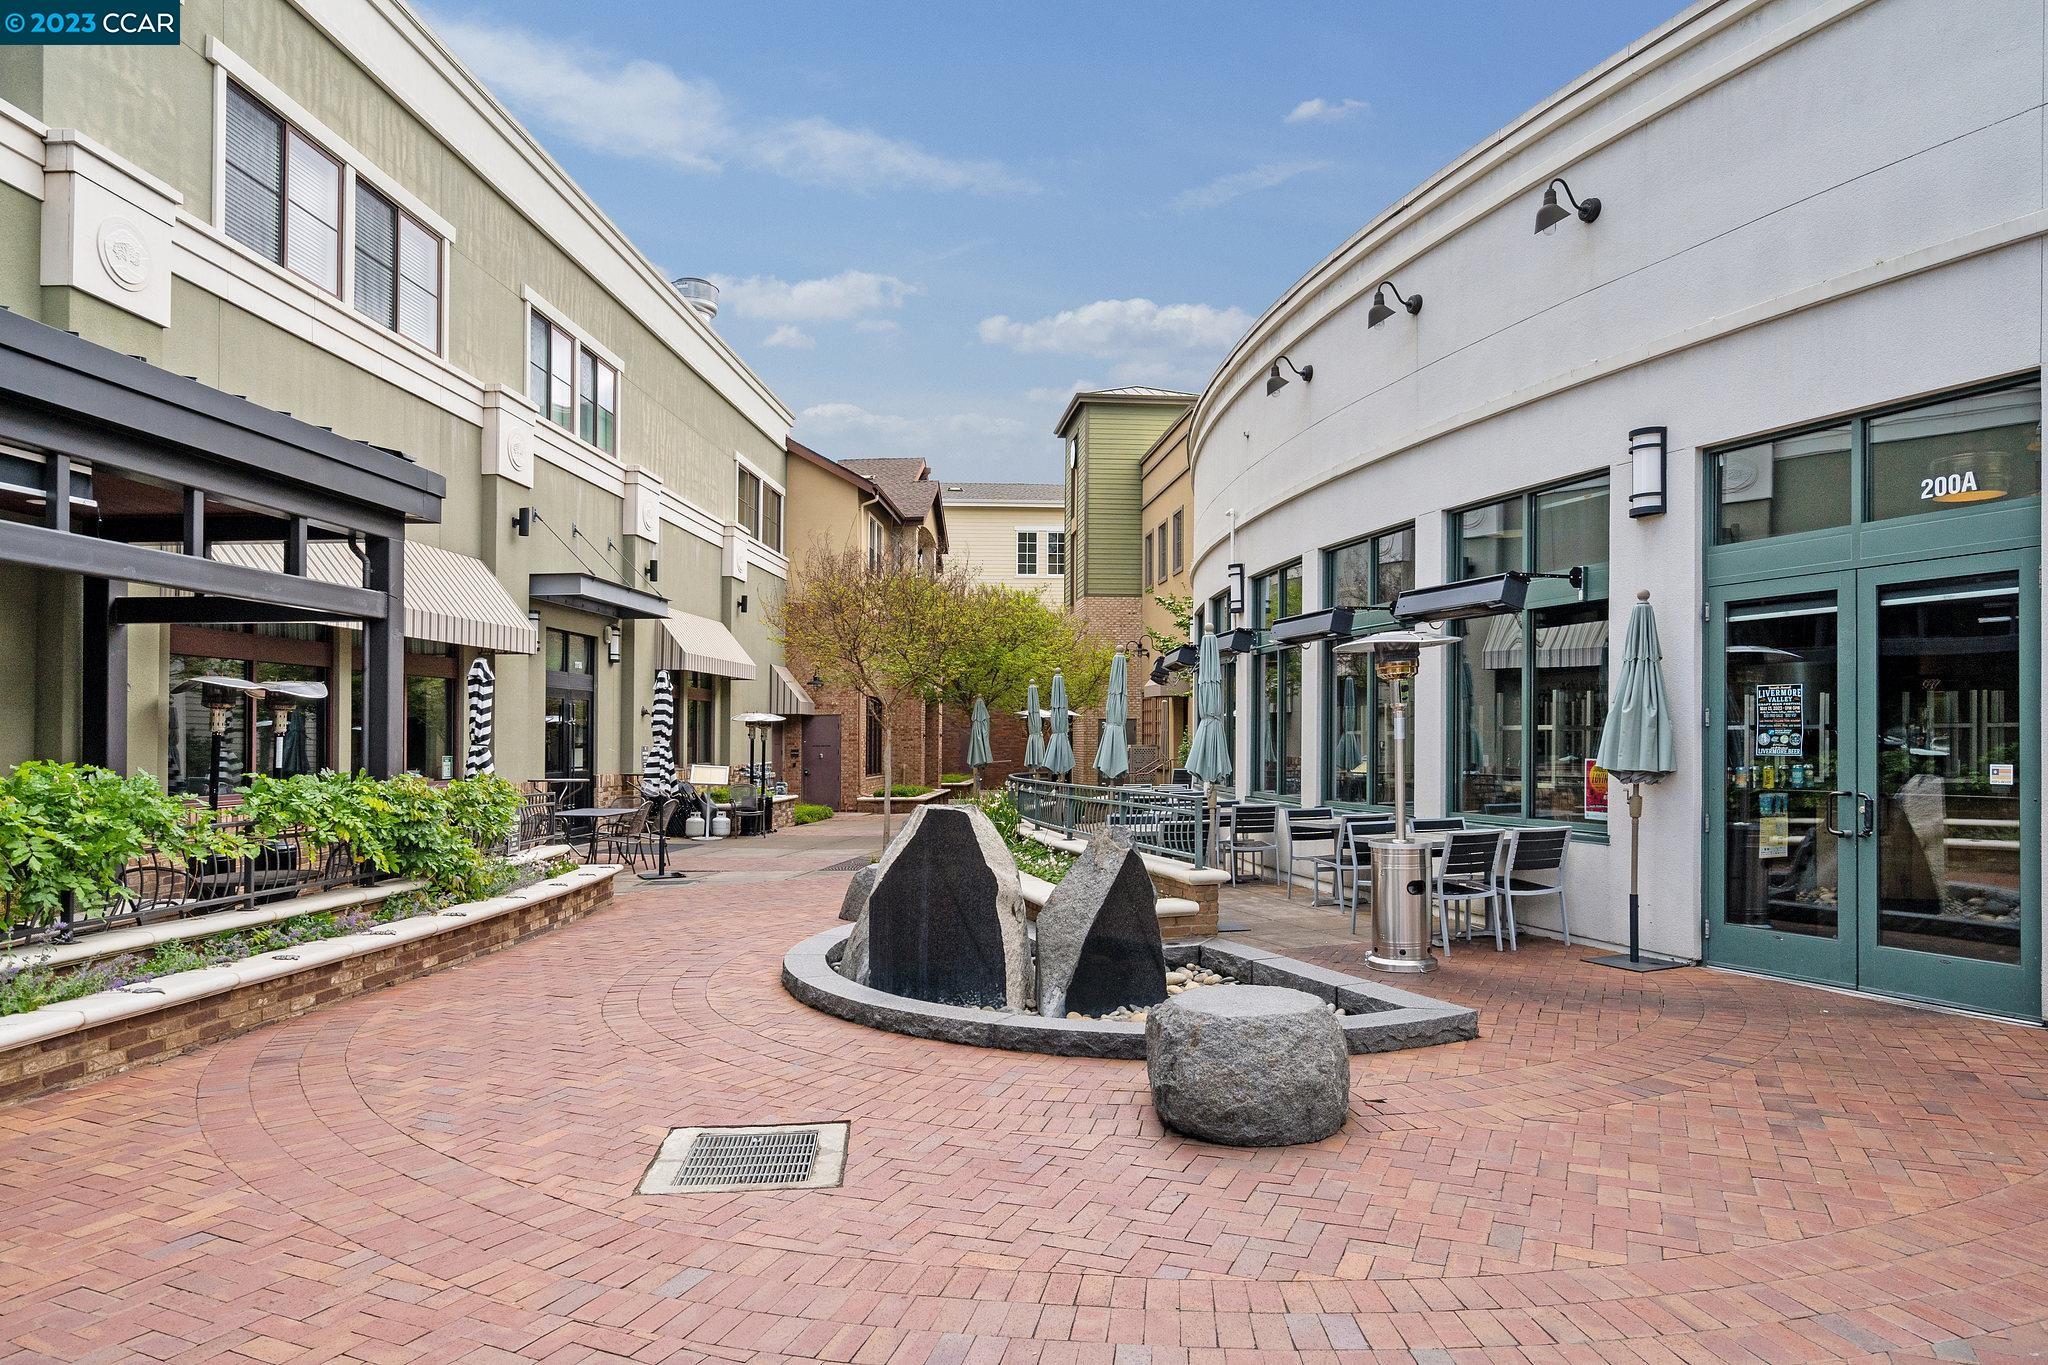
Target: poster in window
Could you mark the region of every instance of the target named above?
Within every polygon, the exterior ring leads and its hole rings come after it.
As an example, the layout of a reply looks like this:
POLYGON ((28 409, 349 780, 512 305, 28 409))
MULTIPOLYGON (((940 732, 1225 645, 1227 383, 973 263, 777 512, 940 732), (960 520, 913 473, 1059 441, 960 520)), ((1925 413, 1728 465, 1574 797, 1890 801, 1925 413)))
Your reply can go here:
POLYGON ((1757 758, 1780 757, 1801 757, 1804 753, 1803 718, 1803 683, 1757 684, 1754 688, 1755 723, 1754 753, 1757 758))
POLYGON ((1608 815, 1609 773, 1593 760, 1584 760, 1583 790, 1584 818, 1589 821, 1607 821, 1608 815))
POLYGON ((1789 814, 1789 795, 1782 792, 1766 792, 1758 795, 1759 831, 1759 844, 1758 857, 1763 860, 1779 859, 1788 856, 1790 849, 1789 814))

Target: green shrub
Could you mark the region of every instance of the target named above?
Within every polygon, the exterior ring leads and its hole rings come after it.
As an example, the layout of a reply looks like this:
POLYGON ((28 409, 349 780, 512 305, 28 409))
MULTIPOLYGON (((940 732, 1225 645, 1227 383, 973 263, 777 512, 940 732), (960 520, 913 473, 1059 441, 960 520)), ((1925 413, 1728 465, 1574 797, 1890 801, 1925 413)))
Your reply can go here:
MULTIPOLYGON (((895 798, 913 798, 928 794, 935 789, 930 787, 910 784, 896 784, 888 789, 888 796, 895 798)), ((877 789, 870 794, 878 798, 884 795, 883 790, 877 789)))
POLYGON ((830 819, 834 813, 831 807, 820 804, 799 802, 793 807, 792 820, 795 825, 805 825, 830 819))
POLYGON ((946 773, 941 776, 941 782, 945 784, 970 783, 974 780, 974 775, 970 773, 946 773))
POLYGON ((68 896, 81 909, 95 908, 126 895, 119 879, 124 866, 151 850, 174 862, 215 855, 238 856, 247 850, 246 840, 220 828, 210 814, 166 793, 149 776, 124 777, 104 769, 36 760, 21 763, 0 779, 0 928, 43 926, 61 916, 68 896))
POLYGON ((519 795, 511 783, 488 773, 438 786, 414 773, 379 781, 364 774, 326 773, 281 778, 250 777, 242 810, 261 837, 297 827, 314 846, 343 845, 361 862, 390 875, 426 880, 438 889, 478 898, 491 896, 480 846, 500 845, 511 833, 518 819, 519 795))
POLYGON ((1060 881, 1075 862, 1074 856, 1039 843, 1020 832, 1021 814, 1008 790, 999 789, 983 793, 980 804, 1021 870, 1053 883, 1060 881))

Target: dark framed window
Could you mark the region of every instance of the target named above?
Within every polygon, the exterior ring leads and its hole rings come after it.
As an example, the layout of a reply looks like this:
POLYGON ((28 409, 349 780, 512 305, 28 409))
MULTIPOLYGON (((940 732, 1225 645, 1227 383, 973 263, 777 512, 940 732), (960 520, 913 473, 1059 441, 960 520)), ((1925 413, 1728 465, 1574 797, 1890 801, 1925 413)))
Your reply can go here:
MULTIPOLYGON (((233 629, 174 627, 172 632, 165 786, 170 791, 201 796, 209 793, 212 746, 211 715, 199 690, 178 690, 179 683, 203 676, 231 677, 258 683, 281 681, 329 682, 333 655, 332 633, 325 627, 294 625, 233 629)), ((220 778, 222 794, 229 794, 251 771, 288 776, 319 771, 332 761, 330 731, 332 698, 298 702, 284 712, 283 729, 278 729, 278 708, 243 697, 229 714, 223 745, 220 778)))
POLYGON ((1184 510, 1176 510, 1172 517, 1172 571, 1177 574, 1184 568, 1185 560, 1184 529, 1184 510))
POLYGON ((2036 378, 1870 414, 1714 451, 1710 456, 1715 505, 1713 535, 1719 547, 1926 516, 1932 520, 1979 513, 2040 495, 2041 386, 2036 378))
POLYGON ((546 690, 544 720, 544 748, 546 775, 551 778, 593 778, 595 761, 595 668, 597 639, 593 636, 551 628, 545 633, 546 690))
POLYGON ((1152 568, 1154 553, 1154 534, 1149 531, 1144 534, 1141 564, 1141 587, 1150 588, 1154 581, 1152 568))
POLYGON ((1302 730, 1301 668, 1299 647, 1275 647, 1269 643, 1269 631, 1275 620, 1300 613, 1302 606, 1302 564, 1298 560, 1259 576, 1253 583, 1253 609, 1259 644, 1252 661, 1253 730, 1252 763, 1252 789, 1256 794, 1284 799, 1299 797, 1302 730))
MULTIPOLYGON (((459 775, 458 744, 461 688, 454 646, 410 637, 405 640, 406 709, 404 724, 404 762, 406 770, 437 779, 453 779, 459 775)), ((351 730, 354 755, 363 753, 363 671, 359 668, 351 670, 351 730)))
POLYGON ((1450 568, 1455 579, 1508 571, 1559 572, 1581 566, 1588 570, 1584 592, 1552 579, 1530 584, 1529 608, 1521 613, 1472 620, 1457 627, 1465 642, 1452 652, 1453 699, 1451 809, 1470 815, 1555 822, 1604 822, 1604 810, 1589 812, 1587 796, 1597 780, 1593 762, 1607 706, 1608 642, 1606 579, 1609 478, 1603 473, 1451 513, 1450 568))
POLYGON ((868 777, 880 777, 883 770, 883 709, 878 699, 865 697, 864 715, 865 719, 863 745, 864 775, 868 777))
POLYGON ((717 763, 717 744, 718 680, 712 675, 691 671, 684 676, 684 738, 687 761, 695 763, 717 763))
POLYGON ((784 495, 765 479, 744 464, 737 467, 736 522, 751 536, 769 548, 779 550, 782 546, 784 495))
MULTIPOLYGON (((1393 802, 1392 710, 1366 654, 1336 654, 1334 641, 1325 644, 1327 789, 1332 802, 1386 807, 1393 802)), ((1395 625, 1389 609, 1397 596, 1415 583, 1414 529, 1412 523, 1335 547, 1324 553, 1325 603, 1354 609, 1354 638, 1395 625)), ((1412 800, 1414 774, 1410 770, 1408 794, 1412 800)))
POLYGON ((441 252, 439 239, 362 179, 356 185, 354 240, 354 303, 360 313, 432 350, 439 350, 440 332, 441 252))
POLYGON ((1064 531, 1050 530, 1046 532, 1046 571, 1048 575, 1061 576, 1066 572, 1066 536, 1064 531))
POLYGON ((229 236, 269 260, 294 272, 328 293, 339 296, 343 177, 341 163, 237 84, 229 82, 225 109, 224 228, 229 236))

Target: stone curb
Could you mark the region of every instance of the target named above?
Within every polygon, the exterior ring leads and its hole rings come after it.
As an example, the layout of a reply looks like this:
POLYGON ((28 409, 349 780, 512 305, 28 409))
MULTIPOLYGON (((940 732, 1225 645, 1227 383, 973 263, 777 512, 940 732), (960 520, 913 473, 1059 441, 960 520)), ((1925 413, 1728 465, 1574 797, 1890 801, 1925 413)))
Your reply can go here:
MULTIPOLYGON (((1054 1019, 933 1004, 875 990, 842 977, 833 964, 853 926, 841 923, 801 941, 786 953, 781 976, 785 991, 801 1002, 828 1015, 885 1031, 937 1041, 1071 1057, 1145 1060, 1145 1024, 1139 1022, 1054 1019)), ((1167 944, 1168 966, 1202 965, 1231 974, 1246 984, 1289 986, 1350 1011, 1340 1022, 1349 1054, 1357 1055, 1471 1040, 1479 1036, 1476 1011, 1246 945, 1167 944)))
POLYGON ((0 1019, 0 1054, 87 1028, 153 1013, 317 967, 388 949, 396 943, 431 937, 515 911, 539 900, 617 875, 624 869, 612 865, 589 865, 495 898, 394 922, 375 929, 263 954, 229 965, 185 972, 0 1019))

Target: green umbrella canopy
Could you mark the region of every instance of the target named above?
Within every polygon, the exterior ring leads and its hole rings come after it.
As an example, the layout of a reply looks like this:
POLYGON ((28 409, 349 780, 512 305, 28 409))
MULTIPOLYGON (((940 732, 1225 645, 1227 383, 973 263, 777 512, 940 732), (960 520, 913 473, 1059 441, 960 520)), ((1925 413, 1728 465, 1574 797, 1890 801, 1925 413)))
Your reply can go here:
POLYGON ((1228 779, 1232 772, 1229 738, 1223 720, 1223 687, 1219 648, 1215 634, 1203 635, 1200 643, 1195 690, 1196 718, 1185 766, 1190 774, 1204 782, 1215 783, 1228 779))
POLYGON ((1040 722, 1040 698, 1037 684, 1034 680, 1029 684, 1024 718, 1027 732, 1027 741, 1023 756, 1023 765, 1028 769, 1044 766, 1045 745, 1040 722))
POLYGON ((1125 729, 1128 718, 1126 657, 1120 650, 1112 660, 1104 709, 1103 728, 1093 764, 1099 778, 1107 780, 1123 776, 1129 768, 1125 729))
POLYGON ((990 736, 990 719, 985 699, 976 696, 973 706, 970 732, 967 749, 967 762, 970 767, 979 767, 991 764, 993 760, 990 736))
POLYGON ((1050 734, 1045 747, 1043 765, 1055 775, 1066 775, 1074 769, 1076 760, 1069 735, 1070 721, 1066 687, 1063 674, 1056 672, 1052 680, 1050 702, 1050 734))
POLYGON ((1653 782, 1675 770, 1674 738, 1669 707, 1661 673, 1661 652, 1653 610, 1643 592, 1629 619, 1621 662, 1595 761, 1613 777, 1624 782, 1653 782))

